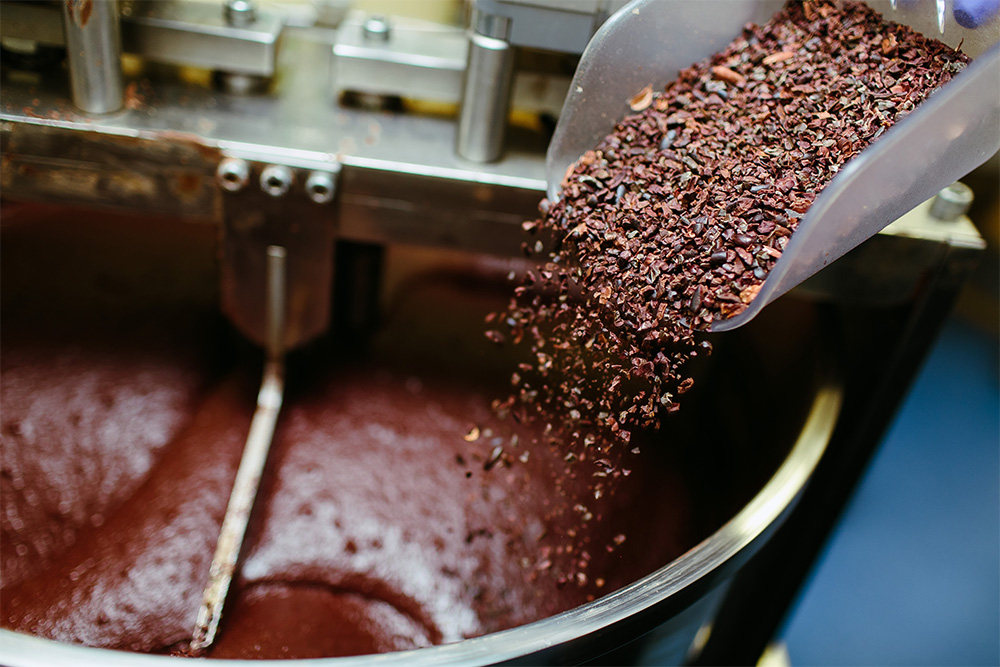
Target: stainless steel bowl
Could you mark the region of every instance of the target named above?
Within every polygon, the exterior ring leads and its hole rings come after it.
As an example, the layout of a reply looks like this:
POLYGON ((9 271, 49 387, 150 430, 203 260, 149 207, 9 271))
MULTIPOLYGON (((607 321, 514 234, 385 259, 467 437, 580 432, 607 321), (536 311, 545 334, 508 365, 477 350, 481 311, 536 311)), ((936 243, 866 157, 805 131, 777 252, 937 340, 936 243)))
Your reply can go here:
MULTIPOLYGON (((576 663, 591 660, 656 630, 658 660, 680 663, 704 638, 732 580, 749 558, 766 542, 793 507, 825 451, 839 416, 842 395, 824 328, 818 325, 813 304, 779 302, 746 329, 717 339, 716 364, 708 369, 707 383, 730 390, 709 390, 698 399, 711 410, 719 403, 733 404, 732 395, 760 394, 747 402, 784 405, 769 423, 757 423, 757 413, 742 414, 721 432, 706 438, 718 440, 710 457, 720 452, 741 450, 740 460, 726 473, 696 460, 693 466, 699 478, 694 502, 720 502, 721 510, 713 510, 715 531, 680 556, 651 573, 592 602, 530 624, 454 643, 413 650, 366 656, 302 660, 295 663, 331 667, 358 665, 478 665, 514 662, 533 664, 576 663), (748 372, 766 375, 753 389, 732 383, 733 376, 746 377, 748 372), (761 460, 758 473, 743 476, 742 467, 746 459, 761 460), (748 492, 732 492, 734 478, 744 476, 751 480, 748 492)), ((45 667, 59 665, 152 667, 183 664, 185 658, 140 654, 72 645, 0 629, 0 663, 9 667, 45 667)), ((226 661, 238 667, 287 666, 287 661, 226 661)))

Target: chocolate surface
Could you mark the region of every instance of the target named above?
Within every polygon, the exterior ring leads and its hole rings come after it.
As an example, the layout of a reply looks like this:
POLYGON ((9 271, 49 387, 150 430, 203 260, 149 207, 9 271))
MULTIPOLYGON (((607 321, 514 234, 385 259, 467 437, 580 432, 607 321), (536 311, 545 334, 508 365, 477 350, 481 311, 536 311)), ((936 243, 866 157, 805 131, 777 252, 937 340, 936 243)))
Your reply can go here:
MULTIPOLYGON (((209 657, 316 657, 387 651, 453 641, 526 623, 584 603, 635 579, 675 557, 692 542, 687 500, 675 471, 659 469, 645 480, 638 471, 615 497, 592 498, 589 466, 568 466, 543 425, 497 419, 490 405, 506 381, 503 363, 482 337, 482 320, 503 292, 454 273, 409 281, 389 307, 390 317, 366 350, 321 346, 290 359, 290 389, 219 638, 209 657), (629 507, 643 500, 651 508, 638 517, 629 507)), ((31 545, 54 530, 73 536, 42 560, 15 548, 3 562, 2 626, 66 642, 144 652, 184 652, 191 631, 254 403, 259 353, 212 355, 229 338, 201 322, 204 284, 184 295, 187 278, 176 276, 175 293, 146 287, 147 272, 170 271, 152 261, 177 233, 171 228, 139 227, 127 260, 112 250, 130 222, 95 215, 85 233, 53 219, 5 231, 3 250, 50 254, 52 233, 65 241, 63 261, 46 260, 45 287, 39 287, 32 260, 4 262, 4 425, 3 437, 4 541, 31 545), (49 510, 35 513, 30 488, 67 505, 53 527, 49 510), (31 294, 45 295, 46 309, 33 308, 31 294), (115 277, 115 298, 108 297, 108 271, 115 277), (137 267, 134 273, 114 268, 121 262, 137 267)))
POLYGON ((2 303, 0 373, 0 437, 2 444, 0 479, 0 559, 5 589, 46 568, 74 544, 81 529, 102 525, 116 508, 137 489, 165 446, 183 430, 212 372, 214 350, 204 343, 214 326, 210 293, 202 288, 204 277, 211 275, 211 230, 151 220, 142 228, 108 215, 83 214, 38 206, 4 211, 2 251, 2 303))
MULTIPOLYGON (((584 496, 586 488, 566 489, 546 473, 558 460, 558 452, 532 442, 531 431, 521 428, 515 452, 532 452, 532 463, 485 468, 497 439, 509 445, 514 433, 490 414, 490 397, 472 385, 364 366, 340 371, 288 407, 272 455, 273 471, 255 517, 259 528, 250 539, 238 596, 212 655, 216 657, 262 656, 279 646, 247 644, 238 638, 254 634, 247 627, 255 621, 264 635, 293 636, 302 629, 295 616, 284 618, 277 612, 295 600, 305 618, 312 607, 319 618, 340 600, 357 622, 327 627, 330 655, 380 651, 450 642, 538 619, 580 604, 597 591, 595 585, 557 585, 573 556, 542 558, 580 524, 575 514, 562 511, 568 501, 584 496), (467 441, 473 428, 482 434, 475 442, 467 441), (230 623, 244 626, 230 635, 230 623)), ((274 657, 316 655, 317 646, 283 642, 274 657)), ((571 542, 601 548, 612 540, 596 526, 571 542)))

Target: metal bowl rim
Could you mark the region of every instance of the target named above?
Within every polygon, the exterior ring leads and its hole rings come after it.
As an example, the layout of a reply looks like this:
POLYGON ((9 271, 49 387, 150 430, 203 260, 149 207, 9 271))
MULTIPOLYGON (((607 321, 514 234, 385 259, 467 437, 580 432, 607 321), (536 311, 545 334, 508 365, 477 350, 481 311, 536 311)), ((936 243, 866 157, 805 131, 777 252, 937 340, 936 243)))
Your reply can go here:
MULTIPOLYGON (((822 456, 838 418, 843 392, 839 383, 826 377, 820 384, 802 428, 788 456, 765 485, 742 510, 710 536, 670 563, 629 585, 580 607, 525 625, 455 643, 375 655, 295 660, 298 667, 356 667, 360 665, 428 665, 495 664, 520 658, 605 630, 629 617, 648 610, 694 585, 714 583, 727 564, 746 558, 793 506, 822 456)), ((161 667, 190 659, 71 645, 0 628, 0 652, 7 667, 52 667, 69 664, 85 667, 161 667)), ((233 667, 288 667, 288 660, 226 660, 233 667)))

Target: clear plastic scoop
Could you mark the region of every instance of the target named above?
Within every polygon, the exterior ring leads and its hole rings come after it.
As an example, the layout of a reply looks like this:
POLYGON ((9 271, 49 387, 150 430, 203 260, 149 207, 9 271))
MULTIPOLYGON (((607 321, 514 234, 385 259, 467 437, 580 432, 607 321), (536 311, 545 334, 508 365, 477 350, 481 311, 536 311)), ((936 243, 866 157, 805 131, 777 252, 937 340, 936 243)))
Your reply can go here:
MULTIPOLYGON (((751 320, 762 308, 945 187, 972 171, 1000 149, 1000 16, 974 29, 963 28, 946 12, 941 33, 937 8, 934 2, 898 2, 894 8, 888 1, 867 3, 887 18, 956 47, 960 44, 973 62, 849 163, 838 173, 805 215, 753 302, 741 314, 715 323, 713 331, 731 330, 751 320)), ((635 0, 610 18, 595 35, 582 57, 547 154, 548 198, 556 199, 566 169, 612 130, 618 121, 630 113, 629 100, 649 84, 660 91, 680 70, 721 50, 738 36, 746 22, 765 23, 784 5, 783 0, 719 0, 696 2, 689 0, 635 0)))

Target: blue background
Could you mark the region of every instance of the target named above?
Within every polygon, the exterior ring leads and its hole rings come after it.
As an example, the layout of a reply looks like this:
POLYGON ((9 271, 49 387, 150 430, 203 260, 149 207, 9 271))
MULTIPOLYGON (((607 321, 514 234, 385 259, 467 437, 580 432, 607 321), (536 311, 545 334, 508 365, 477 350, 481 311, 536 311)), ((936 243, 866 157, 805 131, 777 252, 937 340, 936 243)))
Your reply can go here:
POLYGON ((950 319, 836 530, 782 633, 792 665, 1000 665, 1000 372, 998 337, 957 317, 950 319))

